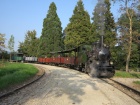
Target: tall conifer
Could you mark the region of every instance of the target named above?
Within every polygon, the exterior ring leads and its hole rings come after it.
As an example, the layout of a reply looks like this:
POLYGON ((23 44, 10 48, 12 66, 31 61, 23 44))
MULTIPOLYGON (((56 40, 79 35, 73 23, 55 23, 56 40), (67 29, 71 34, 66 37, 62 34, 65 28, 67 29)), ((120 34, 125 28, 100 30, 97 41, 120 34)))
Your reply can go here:
POLYGON ((105 43, 111 47, 114 47, 116 43, 116 37, 115 28, 115 24, 113 15, 110 10, 111 8, 110 0, 105 0, 105 3, 107 10, 105 14, 105 43))
POLYGON ((47 55, 47 53, 55 51, 57 51, 61 50, 62 42, 61 37, 62 39, 62 31, 61 22, 56 12, 57 9, 55 4, 56 3, 52 2, 49 7, 48 13, 46 17, 43 22, 43 25, 42 34, 40 38, 40 55, 45 55, 43 56, 47 55))
POLYGON ((73 14, 71 18, 70 17, 70 22, 66 28, 65 34, 66 32, 66 34, 64 42, 67 48, 71 48, 79 46, 88 42, 89 42, 90 31, 91 25, 90 21, 90 17, 87 11, 84 10, 84 6, 82 0, 79 0, 77 3, 77 4, 73 12, 73 14))

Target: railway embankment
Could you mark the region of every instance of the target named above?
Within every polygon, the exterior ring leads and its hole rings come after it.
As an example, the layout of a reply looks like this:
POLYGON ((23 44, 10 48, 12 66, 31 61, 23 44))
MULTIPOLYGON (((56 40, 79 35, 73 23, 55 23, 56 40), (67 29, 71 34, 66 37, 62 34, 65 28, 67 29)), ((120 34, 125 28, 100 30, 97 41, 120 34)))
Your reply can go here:
POLYGON ((131 88, 140 92, 140 84, 136 84, 135 81, 140 81, 140 79, 138 78, 127 78, 117 77, 113 77, 112 80, 113 80, 120 83, 125 85, 131 88))
POLYGON ((113 76, 112 80, 117 82, 121 84, 125 84, 124 85, 129 87, 135 90, 140 92, 140 72, 136 72, 132 71, 128 73, 128 72, 123 71, 119 71, 117 70, 114 77, 113 76))

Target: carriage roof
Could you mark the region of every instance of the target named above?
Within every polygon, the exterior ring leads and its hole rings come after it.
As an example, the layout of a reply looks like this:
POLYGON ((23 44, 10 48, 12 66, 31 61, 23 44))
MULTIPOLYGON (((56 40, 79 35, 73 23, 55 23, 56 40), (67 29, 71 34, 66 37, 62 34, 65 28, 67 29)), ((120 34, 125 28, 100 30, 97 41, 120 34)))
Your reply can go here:
POLYGON ((61 53, 69 53, 73 51, 76 52, 79 50, 79 47, 71 49, 67 50, 59 51, 54 52, 50 52, 50 54, 61 53))

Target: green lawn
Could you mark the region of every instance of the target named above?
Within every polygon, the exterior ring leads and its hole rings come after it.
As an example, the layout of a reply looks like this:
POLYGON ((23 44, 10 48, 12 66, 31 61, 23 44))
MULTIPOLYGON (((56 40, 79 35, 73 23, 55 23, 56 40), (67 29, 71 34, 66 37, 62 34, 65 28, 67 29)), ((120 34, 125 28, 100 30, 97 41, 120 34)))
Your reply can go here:
POLYGON ((38 71, 33 65, 26 64, 20 63, 3 63, 5 64, 1 64, 5 66, 0 66, 0 90, 4 89, 12 85, 20 83, 30 78, 35 75, 38 71))
POLYGON ((140 73, 134 72, 130 72, 120 71, 116 71, 115 73, 115 77, 130 78, 140 78, 140 73))

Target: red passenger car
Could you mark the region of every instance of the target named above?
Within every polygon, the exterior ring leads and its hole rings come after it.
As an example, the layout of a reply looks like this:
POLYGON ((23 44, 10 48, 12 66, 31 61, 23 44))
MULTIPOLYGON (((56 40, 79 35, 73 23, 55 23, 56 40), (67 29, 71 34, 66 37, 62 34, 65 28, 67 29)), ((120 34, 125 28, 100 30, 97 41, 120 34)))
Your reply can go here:
POLYGON ((38 58, 38 62, 41 63, 51 64, 62 65, 73 66, 77 66, 79 64, 78 61, 77 57, 76 56, 76 49, 73 49, 69 50, 62 51, 54 52, 49 53, 53 56, 52 57, 40 58, 38 58), (71 54, 73 51, 73 55, 71 54))

